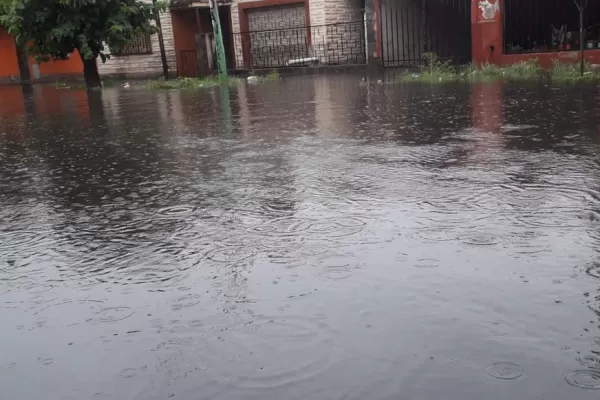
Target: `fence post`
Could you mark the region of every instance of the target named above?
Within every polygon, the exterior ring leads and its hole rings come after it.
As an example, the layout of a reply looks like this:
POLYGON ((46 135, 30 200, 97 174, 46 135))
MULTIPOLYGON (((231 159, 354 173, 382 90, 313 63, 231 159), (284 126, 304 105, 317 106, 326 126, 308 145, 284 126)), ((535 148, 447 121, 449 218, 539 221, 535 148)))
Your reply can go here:
POLYGON ((583 77, 585 70, 585 65, 584 54, 585 50, 584 43, 585 36, 584 25, 584 12, 588 4, 589 0, 577 0, 573 0, 575 4, 578 9, 580 16, 579 20, 580 30, 580 73, 583 77))

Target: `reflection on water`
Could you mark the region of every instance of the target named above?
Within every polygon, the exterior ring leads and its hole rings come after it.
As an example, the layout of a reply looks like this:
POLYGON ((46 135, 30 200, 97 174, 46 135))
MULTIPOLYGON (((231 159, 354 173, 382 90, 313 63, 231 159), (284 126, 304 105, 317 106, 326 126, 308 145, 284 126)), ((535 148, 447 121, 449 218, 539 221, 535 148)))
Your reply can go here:
POLYGON ((287 78, 279 83, 185 92, 106 89, 102 92, 36 87, 24 91, 19 87, 0 88, 0 389, 2 399, 396 399, 545 398, 596 399, 600 385, 600 168, 597 88, 519 87, 494 83, 443 87, 360 84, 359 76, 287 78))

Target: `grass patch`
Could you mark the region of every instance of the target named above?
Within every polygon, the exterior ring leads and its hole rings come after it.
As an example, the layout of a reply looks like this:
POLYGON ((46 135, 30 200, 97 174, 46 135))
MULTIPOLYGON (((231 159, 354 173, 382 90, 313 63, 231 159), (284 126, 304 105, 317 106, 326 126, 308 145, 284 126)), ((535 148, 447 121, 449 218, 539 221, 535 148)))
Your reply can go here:
POLYGON ((450 82, 454 82, 461 79, 461 75, 451 63, 453 61, 451 60, 442 61, 435 53, 424 53, 423 56, 425 62, 418 73, 401 74, 398 79, 401 81, 413 81, 433 83, 450 82))
POLYGON ((142 86, 146 89, 177 89, 181 90, 186 89, 195 89, 211 87, 222 85, 236 85, 238 82, 238 78, 228 77, 224 79, 217 77, 189 78, 187 77, 181 77, 176 79, 166 80, 162 78, 150 81, 142 86))
POLYGON ((268 81, 278 81, 280 78, 279 72, 276 70, 271 70, 265 77, 265 79, 268 81))
POLYGON ((552 82, 570 83, 585 82, 591 82, 600 81, 600 73, 592 68, 587 62, 584 66, 584 74, 581 76, 580 65, 578 64, 566 64, 556 60, 553 63, 553 67, 551 73, 552 82))
POLYGON ((406 81, 430 83, 467 82, 498 80, 515 81, 536 81, 549 78, 554 82, 564 82, 571 83, 600 81, 600 71, 595 70, 586 63, 585 72, 582 76, 578 64, 565 64, 555 60, 552 70, 545 70, 539 66, 538 60, 534 58, 526 61, 522 61, 512 65, 502 67, 490 64, 483 65, 479 68, 472 65, 460 67, 451 65, 451 61, 442 61, 434 53, 424 53, 424 64, 417 73, 402 73, 397 80, 406 81))
POLYGON ((510 80, 539 80, 543 75, 543 69, 539 66, 538 61, 535 57, 526 61, 522 61, 502 68, 504 78, 510 80))
POLYGON ((274 82, 279 81, 280 77, 280 73, 276 70, 272 70, 265 75, 257 75, 253 73, 247 78, 248 82, 253 83, 259 83, 274 82))

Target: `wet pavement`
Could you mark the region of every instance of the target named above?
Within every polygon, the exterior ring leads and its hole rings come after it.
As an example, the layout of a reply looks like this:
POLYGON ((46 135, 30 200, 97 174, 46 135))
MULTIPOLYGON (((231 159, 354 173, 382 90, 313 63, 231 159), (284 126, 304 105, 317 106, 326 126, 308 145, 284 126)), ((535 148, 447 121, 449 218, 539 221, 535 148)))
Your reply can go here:
POLYGON ((0 396, 3 400, 160 399, 427 399, 598 399, 600 384, 600 102, 598 88, 519 86, 485 83, 468 86, 438 86, 361 84, 357 76, 288 78, 280 82, 192 92, 107 89, 100 93, 39 87, 30 92, 14 87, 0 87, 0 396))

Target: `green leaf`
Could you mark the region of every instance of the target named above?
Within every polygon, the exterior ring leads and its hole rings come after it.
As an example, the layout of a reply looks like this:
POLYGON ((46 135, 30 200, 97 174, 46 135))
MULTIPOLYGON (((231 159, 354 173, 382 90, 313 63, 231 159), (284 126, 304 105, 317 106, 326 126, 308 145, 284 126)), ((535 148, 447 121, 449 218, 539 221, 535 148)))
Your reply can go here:
POLYGON ((0 0, 0 23, 19 41, 32 43, 30 50, 42 60, 51 57, 63 57, 77 48, 84 59, 94 59, 99 56, 104 63, 109 57, 103 53, 105 42, 112 49, 122 49, 135 33, 152 34, 157 31, 151 22, 155 13, 166 10, 166 3, 158 1, 156 5, 139 0, 0 0))

